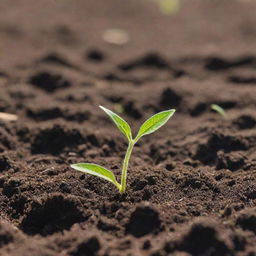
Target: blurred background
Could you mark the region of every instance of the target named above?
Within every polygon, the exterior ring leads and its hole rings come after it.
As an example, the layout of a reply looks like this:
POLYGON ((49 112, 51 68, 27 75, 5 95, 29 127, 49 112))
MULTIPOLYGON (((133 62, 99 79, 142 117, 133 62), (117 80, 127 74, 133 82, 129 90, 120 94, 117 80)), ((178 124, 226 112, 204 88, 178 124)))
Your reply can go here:
POLYGON ((0 0, 0 67, 5 68, 10 65, 26 64, 29 58, 40 56, 45 52, 54 51, 59 51, 70 56, 76 61, 80 61, 86 50, 92 48, 97 48, 109 56, 109 61, 114 63, 120 58, 124 59, 150 51, 158 51, 171 57, 193 55, 224 55, 228 57, 254 52, 256 43, 256 1, 251 0, 138 0, 123 1, 119 0, 106 0, 102 1, 88 0, 58 0, 25 0, 21 1, 7 0, 0 0))

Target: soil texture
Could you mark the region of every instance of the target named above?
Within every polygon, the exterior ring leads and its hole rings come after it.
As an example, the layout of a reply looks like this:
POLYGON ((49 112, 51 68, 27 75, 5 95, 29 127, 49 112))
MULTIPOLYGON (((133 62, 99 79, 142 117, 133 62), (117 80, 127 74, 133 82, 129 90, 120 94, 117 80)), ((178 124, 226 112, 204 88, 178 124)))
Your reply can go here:
POLYGON ((155 2, 148 0, 106 0, 102 1, 88 0, 64 1, 40 0, 8 1, 2 0, 0 6, 0 112, 16 114, 18 121, 0 119, 0 256, 168 256, 256 256, 256 250, 256 7, 256 1, 220 0, 183 0, 177 13, 167 16, 161 13, 155 2), (134 135, 143 121, 158 111, 173 108, 177 110, 172 119, 156 133, 142 138, 134 149, 129 168, 127 193, 120 195, 112 185, 95 177, 77 172, 69 167, 71 163, 88 162, 100 164, 113 171, 120 181, 120 170, 127 145, 124 138, 98 106, 102 105, 118 113, 131 124, 134 135), (126 37, 110 42, 105 34, 120 28, 126 37), (217 104, 226 110, 227 116, 226 120, 210 109, 211 104, 217 104))

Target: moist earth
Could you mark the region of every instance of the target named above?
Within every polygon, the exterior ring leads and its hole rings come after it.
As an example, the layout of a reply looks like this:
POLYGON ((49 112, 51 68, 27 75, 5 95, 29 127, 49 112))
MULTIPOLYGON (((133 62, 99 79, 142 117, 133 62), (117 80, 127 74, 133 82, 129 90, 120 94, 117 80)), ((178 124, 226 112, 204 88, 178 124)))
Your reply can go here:
POLYGON ((18 115, 18 121, 0 120, 0 256, 138 256, 142 255, 157 256, 173 255, 178 256, 256 256, 256 57, 255 53, 256 37, 256 3, 252 1, 218 0, 214 1, 196 0, 182 0, 178 13, 164 16, 153 1, 84 0, 70 1, 26 0, 10 5, 10 1, 2 0, 0 4, 0 111, 18 115), (97 105, 103 105, 118 113, 130 123, 135 134, 142 122, 158 111, 173 108, 177 110, 171 120, 157 132, 140 140, 134 150, 130 163, 126 193, 121 196, 113 185, 95 177, 71 170, 70 164, 80 162, 94 162, 112 170, 120 180, 120 170, 127 145, 126 140, 97 105), (104 31, 111 28, 121 28, 129 34, 129 40, 121 45, 114 45, 101 38, 104 31), (226 119, 210 109, 211 104, 217 104, 226 110, 226 119))

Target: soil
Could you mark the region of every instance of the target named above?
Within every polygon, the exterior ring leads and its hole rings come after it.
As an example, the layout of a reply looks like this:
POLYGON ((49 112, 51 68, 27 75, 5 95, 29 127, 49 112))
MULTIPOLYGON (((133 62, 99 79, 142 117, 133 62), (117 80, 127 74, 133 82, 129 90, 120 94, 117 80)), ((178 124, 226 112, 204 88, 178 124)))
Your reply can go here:
POLYGON ((153 1, 83 0, 70 1, 28 0, 11 2, 2 0, 0 4, 0 111, 18 115, 18 121, 0 120, 0 256, 129 256, 164 256, 168 255, 181 256, 256 256, 256 57, 255 53, 256 37, 256 1, 214 0, 182 0, 179 12, 170 16, 163 15, 153 1), (169 123, 153 134, 142 138, 134 149, 129 168, 127 192, 121 196, 111 184, 95 177, 74 171, 68 166, 72 163, 89 162, 100 164, 112 170, 119 179, 122 162, 127 145, 125 139, 97 105, 103 105, 115 111, 123 110, 122 116, 130 123, 135 134, 143 121, 156 112, 175 107, 177 111, 169 123), (129 35, 129 41, 120 45, 107 42, 101 37, 105 30, 112 28, 124 29, 129 35), (228 118, 224 119, 209 108, 214 102, 226 110, 228 118))

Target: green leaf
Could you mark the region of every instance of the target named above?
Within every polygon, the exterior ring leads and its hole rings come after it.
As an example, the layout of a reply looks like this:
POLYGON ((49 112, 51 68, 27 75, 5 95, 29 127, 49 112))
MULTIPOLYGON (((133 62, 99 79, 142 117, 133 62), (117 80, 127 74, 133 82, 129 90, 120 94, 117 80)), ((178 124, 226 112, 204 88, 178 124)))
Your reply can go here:
POLYGON ((76 164, 72 164, 71 166, 72 168, 81 172, 93 175, 99 177, 108 181, 112 183, 119 189, 120 186, 115 177, 113 173, 105 168, 95 164, 87 163, 80 163, 76 164))
POLYGON ((170 15, 174 14, 178 12, 180 7, 180 1, 178 0, 158 0, 159 7, 161 12, 166 15, 170 15))
POLYGON ((156 114, 151 117, 146 121, 144 122, 140 128, 135 140, 136 141, 140 138, 145 135, 150 134, 154 132, 165 124, 174 113, 175 111, 174 109, 170 109, 172 110, 163 111, 156 114))
POLYGON ((102 110, 106 112, 106 113, 112 120, 116 125, 120 131, 124 134, 129 141, 133 140, 132 139, 132 136, 131 129, 129 125, 126 121, 116 114, 110 110, 102 106, 99 106, 102 110))
POLYGON ((212 104, 211 107, 211 109, 215 111, 220 114, 223 118, 227 118, 227 115, 224 109, 218 105, 216 104, 212 104))

